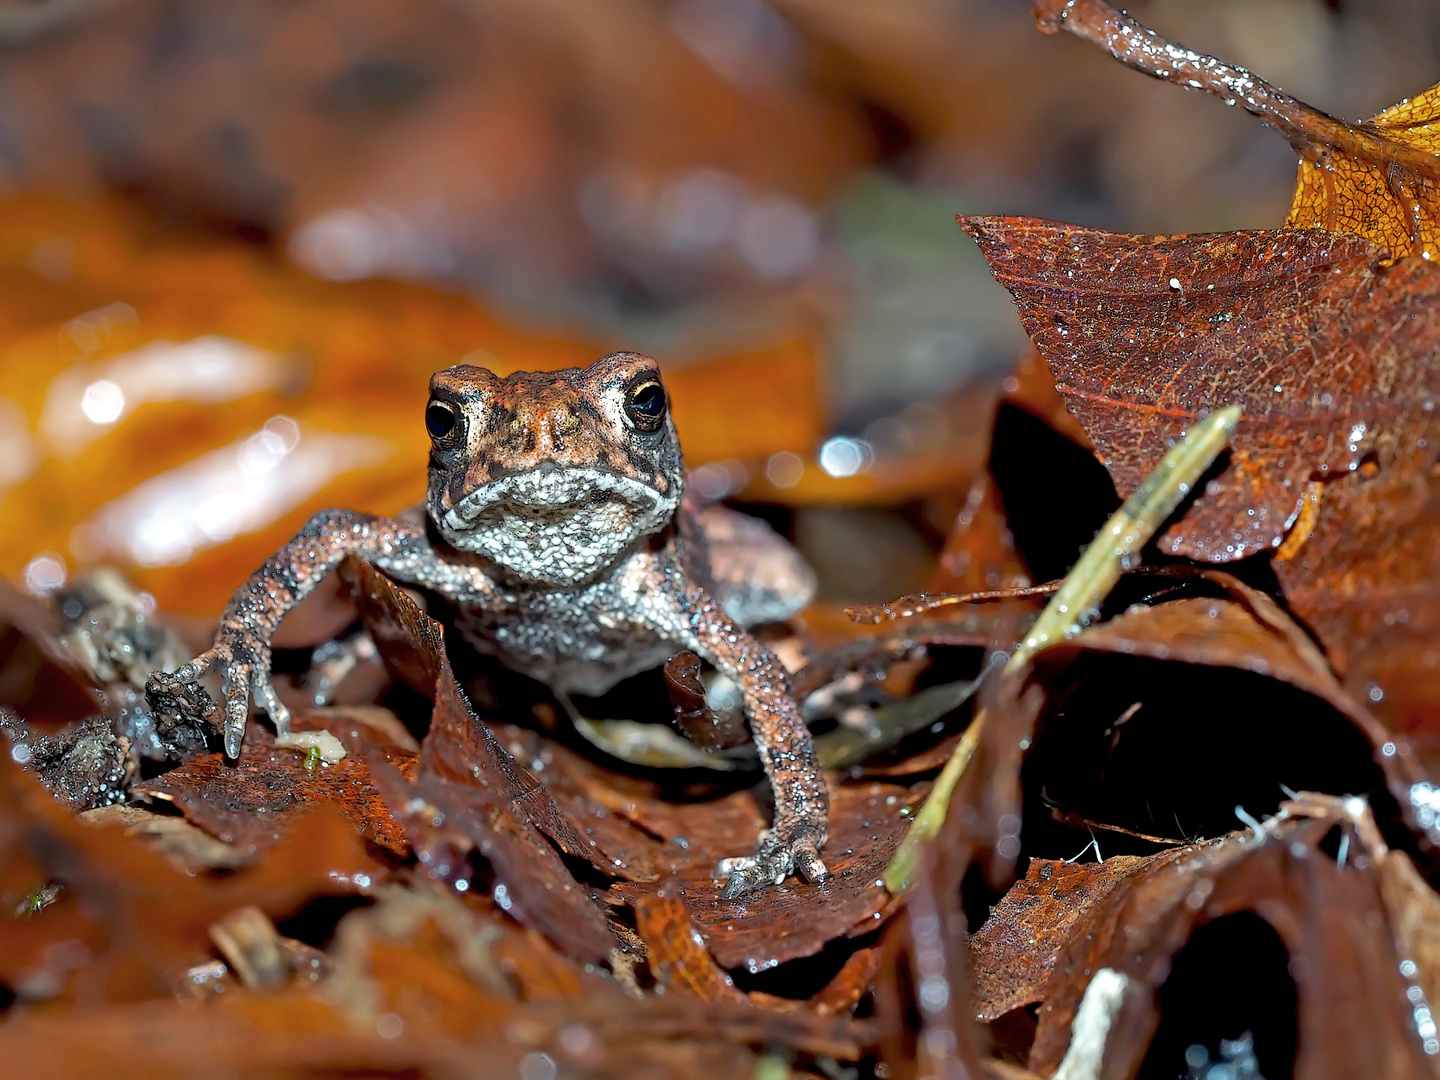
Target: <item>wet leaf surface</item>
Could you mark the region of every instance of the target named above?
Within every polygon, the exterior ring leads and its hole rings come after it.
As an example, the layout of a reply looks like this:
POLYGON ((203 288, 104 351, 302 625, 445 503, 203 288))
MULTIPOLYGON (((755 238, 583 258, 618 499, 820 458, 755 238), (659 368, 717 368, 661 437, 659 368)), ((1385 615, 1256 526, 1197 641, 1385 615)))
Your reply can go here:
POLYGON ((348 557, 337 567, 336 575, 344 584, 382 659, 391 673, 413 689, 433 699, 441 670, 438 660, 444 649, 443 629, 422 610, 411 596, 368 564, 348 557))
POLYGON ((134 1000, 172 994, 183 979, 187 966, 209 953, 208 926, 234 908, 252 903, 278 919, 288 916, 317 896, 363 893, 385 868, 366 854, 353 826, 327 805, 300 819, 263 861, 222 878, 188 875, 118 825, 91 825, 76 818, 6 760, 0 763, 0 789, 7 829, 0 851, 0 891, 9 907, 48 881, 62 886, 56 901, 28 918, 0 920, 1 979, 28 999, 42 1001, 57 997, 82 1002, 134 1000))
POLYGON ((991 911, 985 925, 969 940, 971 961, 975 976, 975 1006, 978 1019, 990 1021, 1012 1010, 1043 999, 1044 990, 1060 950, 1070 942, 1076 921, 1132 873, 1154 866, 1146 859, 1118 856, 1097 864, 1069 863, 1053 860, 1032 859, 1024 876, 991 911))
POLYGON ((1395 160, 1407 149, 1433 155, 1440 146, 1436 130, 1440 115, 1440 87, 1433 87, 1356 125, 1357 132, 1375 139, 1322 147, 1300 159, 1295 196, 1285 225, 1361 234, 1388 248, 1393 254, 1436 258, 1440 253, 1440 194, 1437 190, 1440 171, 1417 154, 1402 163, 1395 160))
POLYGON ((958 593, 978 592, 1024 587, 1033 584, 1017 552, 993 478, 987 473, 973 482, 940 553, 937 570, 930 583, 931 590, 958 593))
MULTIPOLYGON (((789 960, 814 955, 835 937, 864 934, 877 929, 897 906, 877 881, 904 832, 907 816, 923 795, 923 788, 875 783, 831 787, 832 822, 825 860, 831 876, 819 885, 792 880, 737 901, 719 900, 721 884, 711 877, 719 860, 736 855, 738 838, 765 821, 750 793, 737 793, 717 802, 668 806, 659 802, 634 808, 632 820, 653 836, 681 837, 686 841, 684 863, 673 863, 670 879, 659 882, 667 895, 683 903, 709 948, 723 968, 763 972, 789 960)), ((652 886, 629 884, 614 887, 619 896, 639 895, 652 886)))
POLYGON ((333 806, 369 841, 402 859, 410 853, 407 840, 370 780, 370 761, 381 761, 408 777, 416 771, 415 753, 397 744, 389 733, 380 731, 343 709, 309 711, 294 718, 294 731, 329 731, 345 746, 345 758, 333 763, 309 761, 304 748, 278 748, 269 730, 256 730, 248 739, 237 762, 229 764, 220 752, 198 756, 152 781, 135 786, 135 793, 175 804, 188 820, 252 858, 280 838, 299 816, 323 806, 333 806))
POLYGON ((1134 237, 1024 219, 962 219, 986 254, 997 277, 1015 295, 1024 322, 1122 494, 1128 494, 1180 433, 1207 411, 1234 403, 1244 409, 1228 468, 1211 480, 1184 518, 1160 541, 1163 550, 1221 563, 1278 546, 1297 514, 1309 481, 1346 477, 1369 457, 1382 474, 1404 471, 1415 440, 1434 435, 1438 375, 1429 360, 1440 334, 1435 302, 1440 276, 1424 259, 1380 266, 1381 250, 1359 238, 1314 231, 1236 233, 1202 237, 1134 237))
POLYGON ((1299 171, 1287 226, 1353 233, 1371 238, 1398 256, 1436 257, 1440 211, 1435 124, 1440 111, 1440 88, 1431 87, 1363 122, 1351 124, 1315 109, 1244 69, 1174 44, 1103 0, 1038 0, 1033 11, 1041 30, 1051 34, 1063 28, 1106 49, 1119 62, 1151 76, 1218 97, 1231 107, 1238 105, 1285 135, 1299 158, 1299 171))
POLYGON ((1159 1019, 1154 995, 1170 971, 1170 962, 1197 926, 1243 911, 1253 911, 1268 922, 1288 949, 1299 1001, 1299 1040, 1294 1073, 1299 1078, 1353 1076, 1357 1070, 1384 1076, 1422 1076, 1427 1069, 1421 1044, 1394 1003, 1405 997, 1398 961, 1386 936, 1383 908, 1374 876, 1359 867, 1344 869, 1317 848, 1328 824, 1313 822, 1281 822, 1261 838, 1242 834, 1155 856, 1144 870, 1131 872, 1099 902, 1084 912, 1054 964, 1029 1065, 1044 1075, 1059 1066, 1071 1041, 1071 1029, 1087 987, 1103 968, 1128 979, 1106 1048, 1107 1065, 1128 1074, 1139 1067, 1159 1019), (1339 1025, 1350 1029, 1343 1040, 1329 1036, 1339 1025))
POLYGON ((709 954, 683 903, 658 894, 638 896, 633 903, 638 934, 646 946, 650 968, 658 983, 668 990, 699 997, 708 1001, 744 1001, 748 999, 709 954))
POLYGON ((704 687, 700 679, 701 661, 695 653, 683 651, 670 658, 664 669, 666 685, 675 715, 675 723, 692 742, 706 749, 723 750, 749 742, 749 735, 739 715, 733 713, 726 717, 711 711, 706 703, 704 687))
POLYGON ((1269 598, 1234 582, 1242 600, 1215 598, 1188 598, 1150 606, 1137 606, 1112 619, 1084 631, 1070 641, 1047 652, 1047 657, 1061 658, 1077 649, 1153 658, 1214 667, 1230 667, 1277 679, 1324 700, 1354 722, 1374 743, 1378 760, 1380 745, 1389 740, 1386 731, 1365 708, 1341 687, 1313 642, 1269 598), (1256 608, 1272 621, 1268 625, 1256 616, 1256 608))
POLYGON ((368 757, 378 785, 422 863, 442 882, 470 881, 466 854, 472 849, 491 863, 496 875, 497 902, 521 922, 541 930, 572 955, 595 963, 606 959, 617 944, 589 887, 575 880, 558 853, 600 861, 544 787, 503 748, 471 709, 443 659, 434 716, 411 781, 392 764, 368 757))
POLYGON ((1353 696, 1368 703, 1415 754, 1429 779, 1440 774, 1440 652, 1434 645, 1440 628, 1440 478, 1436 474, 1433 450, 1418 443, 1434 441, 1435 435, 1422 435, 1404 458, 1372 478, 1359 473, 1343 479, 1341 489, 1323 491, 1313 533, 1292 559, 1276 563, 1276 573, 1295 612, 1316 631, 1353 696))

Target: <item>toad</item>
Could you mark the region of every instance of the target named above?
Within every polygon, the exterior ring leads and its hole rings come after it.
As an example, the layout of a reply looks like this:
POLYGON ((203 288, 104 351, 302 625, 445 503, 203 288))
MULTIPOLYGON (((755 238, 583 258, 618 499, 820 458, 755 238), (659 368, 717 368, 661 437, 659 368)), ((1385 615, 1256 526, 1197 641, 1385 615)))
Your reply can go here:
POLYGON ((240 588, 225 609, 213 647, 172 673, 153 676, 160 687, 182 687, 215 670, 224 677, 224 743, 227 756, 238 757, 252 698, 282 733, 290 720, 270 681, 271 640, 279 621, 347 555, 357 556, 399 582, 427 589, 455 605, 457 629, 472 646, 561 693, 601 694, 626 677, 659 665, 680 648, 698 653, 738 686, 761 762, 774 792, 774 819, 753 854, 723 861, 716 873, 727 877, 721 897, 736 898, 797 871, 812 882, 828 874, 819 854, 826 838, 828 795, 810 737, 780 660, 744 627, 789 616, 813 594, 813 575, 794 550, 760 520, 686 498, 680 446, 656 362, 635 354, 617 352, 582 368, 499 377, 482 367, 456 366, 433 375, 424 420, 431 442, 426 502, 391 519, 342 510, 321 510, 240 588))

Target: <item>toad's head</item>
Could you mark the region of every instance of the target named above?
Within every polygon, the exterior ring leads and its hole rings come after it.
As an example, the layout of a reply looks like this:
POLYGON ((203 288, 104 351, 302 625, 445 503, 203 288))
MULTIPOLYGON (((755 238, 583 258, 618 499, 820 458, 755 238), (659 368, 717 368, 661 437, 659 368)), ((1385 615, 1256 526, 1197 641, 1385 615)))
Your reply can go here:
POLYGON ((656 362, 636 354, 617 352, 588 366, 549 372, 518 372, 502 379, 484 368, 457 365, 432 376, 425 420, 431 439, 428 510, 441 535, 453 547, 487 557, 521 580, 557 588, 584 583, 608 569, 636 540, 665 528, 677 511, 683 484, 681 452, 656 362))

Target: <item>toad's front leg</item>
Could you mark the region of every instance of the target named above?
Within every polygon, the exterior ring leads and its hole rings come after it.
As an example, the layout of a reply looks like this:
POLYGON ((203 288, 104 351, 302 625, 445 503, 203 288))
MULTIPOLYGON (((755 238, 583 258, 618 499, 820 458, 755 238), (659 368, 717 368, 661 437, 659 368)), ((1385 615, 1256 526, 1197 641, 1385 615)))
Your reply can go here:
POLYGON ((783 665, 773 653, 726 615, 717 601, 703 590, 671 573, 661 589, 679 609, 671 626, 656 626, 704 656, 740 687, 754 742, 775 796, 774 824, 753 855, 724 860, 719 871, 728 878, 721 895, 725 900, 740 897, 766 884, 779 884, 797 869, 809 882, 821 881, 829 874, 818 852, 826 841, 829 801, 824 776, 783 665))
POLYGON ((325 510, 314 515, 303 528, 240 587, 224 610, 213 647, 172 673, 152 673, 151 682, 160 688, 174 690, 214 670, 222 673, 225 698, 224 743, 228 758, 238 757, 246 726, 251 694, 282 734, 288 730, 289 713, 274 691, 270 677, 271 640, 284 615, 309 594, 346 555, 354 555, 404 580, 419 580, 434 559, 422 522, 375 517, 342 510, 325 510))

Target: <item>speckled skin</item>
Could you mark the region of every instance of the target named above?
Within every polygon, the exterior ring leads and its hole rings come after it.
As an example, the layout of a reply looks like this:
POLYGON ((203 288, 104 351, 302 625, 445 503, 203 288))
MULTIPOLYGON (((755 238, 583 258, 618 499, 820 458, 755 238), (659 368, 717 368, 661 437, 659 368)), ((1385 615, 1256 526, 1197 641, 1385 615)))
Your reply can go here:
POLYGON ((812 882, 827 876, 818 852, 825 842, 828 805, 825 783, 783 666, 742 624, 784 617, 810 599, 814 579, 792 549, 760 523, 718 507, 694 508, 684 500, 680 447, 654 360, 624 352, 601 358, 588 368, 498 377, 484 369, 461 365, 435 374, 426 416, 433 437, 427 503, 392 520, 337 509, 320 512, 245 584, 226 607, 214 647, 172 674, 154 676, 163 686, 190 683, 214 669, 225 676, 227 754, 238 757, 252 695, 282 732, 290 720, 269 682, 270 641, 280 620, 347 554, 363 558, 397 580, 429 588, 458 606, 457 626, 477 648, 559 690, 598 694, 631 674, 657 666, 681 647, 695 651, 739 684, 759 756, 776 795, 774 821, 755 854, 722 862, 727 899, 782 880, 797 869, 812 882))

